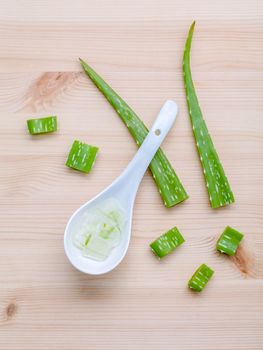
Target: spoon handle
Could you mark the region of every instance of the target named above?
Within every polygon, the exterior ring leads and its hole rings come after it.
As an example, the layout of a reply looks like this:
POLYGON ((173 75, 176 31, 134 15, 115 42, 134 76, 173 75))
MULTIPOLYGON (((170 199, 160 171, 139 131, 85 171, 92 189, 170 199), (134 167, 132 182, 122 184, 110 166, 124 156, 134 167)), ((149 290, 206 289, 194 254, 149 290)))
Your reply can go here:
POLYGON ((178 110, 177 104, 171 100, 167 100, 161 109, 158 115, 147 136, 139 149, 120 177, 124 179, 131 184, 126 184, 133 187, 135 194, 142 179, 142 178, 154 156, 167 134, 171 128, 176 118, 178 110))

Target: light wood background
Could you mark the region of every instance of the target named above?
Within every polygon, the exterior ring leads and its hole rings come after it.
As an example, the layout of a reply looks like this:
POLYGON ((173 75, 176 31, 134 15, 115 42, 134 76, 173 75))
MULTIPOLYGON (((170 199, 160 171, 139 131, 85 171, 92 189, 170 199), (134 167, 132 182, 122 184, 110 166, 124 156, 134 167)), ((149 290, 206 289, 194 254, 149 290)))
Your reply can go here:
POLYGON ((0 0, 0 27, 0 323, 0 348, 4 350, 77 350, 81 349, 148 350, 207 350, 263 349, 263 223, 262 216, 263 194, 262 136, 263 126, 263 2, 259 0, 143 0, 28 1, 0 0), (127 164, 137 147, 114 111, 82 72, 78 63, 79 56, 87 60, 130 104, 149 126, 166 98, 173 98, 179 103, 180 113, 176 125, 165 142, 163 148, 174 166, 190 196, 188 201, 171 209, 165 209, 150 175, 145 176, 137 197, 131 245, 123 263, 112 273, 96 278, 80 273, 69 264, 63 250, 63 233, 67 220, 74 210, 109 184, 127 164), (236 204, 220 210, 210 209, 187 113, 181 68, 184 43, 189 26, 194 19, 197 21, 192 50, 192 70, 203 112, 236 197, 236 204), (64 164, 73 139, 80 139, 100 147, 100 153, 92 173, 87 176, 70 170, 64 164), (187 242, 173 254, 159 263, 148 249, 148 243, 173 225, 178 226, 187 242), (246 234, 236 258, 229 259, 214 252, 216 238, 228 223, 246 234), (26 119, 55 113, 59 119, 59 130, 56 134, 31 137, 26 131, 26 119), (196 295, 187 290, 186 284, 193 271, 204 261, 216 271, 213 279, 202 294, 196 295))

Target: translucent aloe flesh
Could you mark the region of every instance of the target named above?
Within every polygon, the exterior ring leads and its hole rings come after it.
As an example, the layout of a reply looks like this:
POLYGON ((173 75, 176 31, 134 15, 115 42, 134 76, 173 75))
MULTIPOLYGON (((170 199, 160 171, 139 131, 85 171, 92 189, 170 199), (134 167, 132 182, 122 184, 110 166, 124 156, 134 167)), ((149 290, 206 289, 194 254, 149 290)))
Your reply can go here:
POLYGON ((27 124, 28 128, 30 134, 34 135, 37 134, 48 133, 53 132, 57 130, 57 120, 56 116, 49 116, 47 117, 35 119, 31 119, 27 120, 27 124))
POLYGON ((188 108, 196 144, 203 170, 210 201, 212 208, 216 208, 230 204, 234 202, 234 197, 222 165, 220 161, 205 122, 203 118, 195 90, 192 78, 190 64, 190 52, 193 34, 195 23, 193 23, 189 31, 185 46, 183 65, 185 88, 188 108))
POLYGON ((82 215, 82 217, 75 229, 72 236, 74 245, 81 251, 83 256, 92 259, 101 261, 106 259, 110 254, 113 248, 120 244, 127 220, 125 212, 120 203, 114 198, 109 198, 95 207, 90 209, 82 215))
MULTIPOLYGON (((80 61, 85 72, 95 85, 102 93, 116 111, 128 129, 138 146, 141 145, 148 133, 148 129, 137 115, 119 95, 85 62, 80 59, 80 61)), ((161 149, 159 149, 149 166, 164 203, 166 207, 171 207, 187 199, 188 196, 183 186, 170 163, 161 149)))
POLYGON ((216 249, 222 253, 224 253, 230 256, 234 255, 244 235, 236 230, 232 228, 229 226, 227 226, 222 234, 219 238, 216 245, 216 249))
POLYGON ((77 140, 75 140, 70 150, 66 164, 69 167, 83 172, 88 173, 90 172, 92 168, 96 158, 98 150, 98 148, 84 143, 77 140))
POLYGON ((195 272, 191 278, 188 283, 189 288, 195 291, 200 292, 204 289, 206 285, 213 275, 214 273, 214 271, 209 267, 205 264, 202 264, 195 272))
POLYGON ((162 258, 169 254, 179 246, 184 243, 185 240, 179 231, 176 227, 174 227, 158 238, 150 244, 150 246, 153 252, 158 258, 162 258))

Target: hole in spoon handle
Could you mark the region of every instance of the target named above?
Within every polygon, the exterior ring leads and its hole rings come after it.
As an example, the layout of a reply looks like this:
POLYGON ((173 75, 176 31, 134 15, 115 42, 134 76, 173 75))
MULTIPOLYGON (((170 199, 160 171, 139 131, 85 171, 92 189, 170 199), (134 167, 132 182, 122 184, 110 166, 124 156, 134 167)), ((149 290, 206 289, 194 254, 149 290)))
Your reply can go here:
POLYGON ((149 134, 150 134, 152 130, 153 132, 156 136, 162 136, 162 140, 165 137, 172 126, 176 118, 178 110, 177 104, 171 100, 167 100, 161 109, 151 129, 149 134))

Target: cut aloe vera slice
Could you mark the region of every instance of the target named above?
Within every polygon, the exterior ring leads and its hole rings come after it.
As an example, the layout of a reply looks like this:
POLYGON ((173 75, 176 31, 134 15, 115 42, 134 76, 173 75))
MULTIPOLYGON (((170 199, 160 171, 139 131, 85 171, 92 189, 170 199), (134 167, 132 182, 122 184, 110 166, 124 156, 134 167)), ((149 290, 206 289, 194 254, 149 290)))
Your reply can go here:
POLYGON ((213 275, 214 273, 214 271, 209 267, 205 264, 202 264, 195 272, 191 278, 188 283, 189 288, 194 290, 195 291, 200 292, 204 289, 206 285, 213 275))
POLYGON ((117 226, 119 230, 121 232, 126 222, 126 217, 125 213, 117 200, 111 198, 102 203, 102 204, 99 209, 107 219, 112 221, 113 225, 117 226))
POLYGON ((106 259, 109 255, 112 248, 112 245, 106 240, 100 237, 96 236, 91 236, 87 243, 86 247, 83 251, 83 255, 91 258, 96 260, 100 260, 101 261, 106 259))
POLYGON ((82 215, 81 221, 75 228, 75 232, 73 236, 73 242, 76 247, 82 251, 84 256, 97 260, 104 260, 111 249, 115 247, 120 243, 124 227, 127 221, 124 210, 118 201, 114 198, 110 198, 101 202, 98 206, 94 207, 82 215))
POLYGON ((227 226, 224 231, 219 238, 216 245, 216 249, 222 253, 224 253, 230 256, 234 255, 244 235, 236 230, 232 228, 229 226, 227 226))
POLYGON ((162 258, 170 253, 185 241, 183 237, 179 231, 176 227, 174 227, 151 243, 150 246, 155 255, 159 258, 162 258))
POLYGON ((69 167, 83 172, 88 173, 90 172, 92 168, 96 158, 98 150, 98 148, 84 143, 77 140, 75 140, 70 151, 66 164, 69 167))
POLYGON ((27 124, 29 132, 29 133, 33 135, 38 134, 48 133, 53 132, 57 130, 57 117, 55 116, 49 116, 47 117, 35 119, 31 119, 27 120, 27 124))

